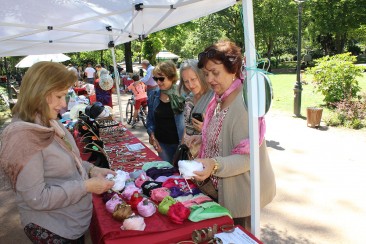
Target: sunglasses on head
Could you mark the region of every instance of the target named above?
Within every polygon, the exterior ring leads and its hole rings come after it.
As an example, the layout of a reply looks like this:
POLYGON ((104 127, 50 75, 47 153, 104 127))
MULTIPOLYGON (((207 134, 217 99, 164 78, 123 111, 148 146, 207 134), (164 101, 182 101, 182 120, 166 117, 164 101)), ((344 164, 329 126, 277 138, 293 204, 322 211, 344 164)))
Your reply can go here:
POLYGON ((234 56, 229 56, 225 55, 225 53, 218 51, 214 49, 210 49, 210 50, 203 52, 199 53, 198 56, 198 60, 199 62, 203 60, 202 59, 206 58, 210 59, 215 58, 213 59, 223 60, 227 59, 228 60, 231 62, 235 61, 236 57, 234 56))
POLYGON ((157 81, 163 82, 165 79, 165 77, 153 77, 154 80, 157 81))

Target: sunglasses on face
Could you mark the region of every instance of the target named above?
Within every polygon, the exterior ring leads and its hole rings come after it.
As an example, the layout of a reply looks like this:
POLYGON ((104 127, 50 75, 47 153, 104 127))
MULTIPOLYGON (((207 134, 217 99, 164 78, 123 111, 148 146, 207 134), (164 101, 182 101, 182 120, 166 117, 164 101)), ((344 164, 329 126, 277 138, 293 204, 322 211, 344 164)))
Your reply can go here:
POLYGON ((152 78, 156 81, 164 82, 165 78, 166 77, 154 77, 152 78))

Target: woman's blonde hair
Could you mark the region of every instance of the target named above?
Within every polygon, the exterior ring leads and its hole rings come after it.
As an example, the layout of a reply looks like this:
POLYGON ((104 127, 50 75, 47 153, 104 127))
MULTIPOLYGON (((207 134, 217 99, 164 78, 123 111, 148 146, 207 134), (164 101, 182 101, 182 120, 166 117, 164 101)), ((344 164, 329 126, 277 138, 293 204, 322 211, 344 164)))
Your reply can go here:
POLYGON ((155 67, 153 71, 153 75, 156 76, 165 76, 170 80, 171 80, 173 84, 176 84, 177 80, 178 82, 178 77, 177 70, 175 64, 171 61, 166 61, 164 62, 158 63, 155 67))
POLYGON ((63 65, 59 63, 42 61, 44 62, 38 62, 28 69, 23 78, 17 102, 12 110, 12 114, 24 121, 34 123, 37 113, 43 125, 49 126, 50 114, 49 107, 47 101, 47 97, 53 92, 65 90, 71 87, 77 79, 77 76, 74 71, 70 71, 63 65))

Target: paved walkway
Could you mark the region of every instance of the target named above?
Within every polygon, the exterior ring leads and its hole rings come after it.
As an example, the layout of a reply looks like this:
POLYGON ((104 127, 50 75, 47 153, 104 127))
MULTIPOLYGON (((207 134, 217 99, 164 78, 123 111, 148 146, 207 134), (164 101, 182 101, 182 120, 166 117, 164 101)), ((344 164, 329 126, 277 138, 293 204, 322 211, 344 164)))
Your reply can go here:
MULTIPOLYGON (((265 243, 302 243, 306 244, 331 243, 365 243, 366 233, 363 229, 366 225, 366 196, 365 192, 366 182, 366 161, 363 156, 366 149, 366 130, 358 131, 345 129, 329 128, 322 126, 318 129, 306 127, 306 118, 295 118, 287 114, 271 110, 266 118, 267 126, 266 138, 277 183, 277 195, 273 202, 261 211, 261 239, 265 243)), ((14 204, 14 199, 11 191, 0 191, 0 243, 28 243, 26 238, 19 226, 19 217, 14 204)), ((143 125, 139 124, 132 132, 148 146, 148 138, 143 125)), ((130 95, 122 94, 123 116, 125 112, 125 104, 130 95)), ((114 106, 114 114, 119 117, 118 106, 114 106)))

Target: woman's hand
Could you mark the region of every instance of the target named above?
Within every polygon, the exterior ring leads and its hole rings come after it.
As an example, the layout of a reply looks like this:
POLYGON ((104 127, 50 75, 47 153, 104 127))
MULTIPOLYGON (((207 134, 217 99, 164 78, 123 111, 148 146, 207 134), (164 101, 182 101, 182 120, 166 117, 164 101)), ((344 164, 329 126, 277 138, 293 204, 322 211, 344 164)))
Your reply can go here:
POLYGON ((84 181, 85 186, 88 193, 89 192, 99 194, 101 194, 107 191, 113 187, 114 185, 114 181, 108 180, 103 177, 100 175, 96 176, 98 177, 94 177, 84 181))
POLYGON ((191 119, 192 123, 193 126, 196 131, 201 132, 202 130, 203 124, 204 123, 194 118, 193 118, 191 119))
POLYGON ((195 144, 200 144, 202 143, 202 139, 201 135, 191 135, 193 136, 186 137, 185 142, 187 146, 191 148, 191 147, 197 145, 195 144))
POLYGON ((196 171, 192 172, 197 176, 193 177, 196 181, 203 181, 208 178, 210 177, 215 165, 215 160, 210 158, 205 158, 207 159, 195 159, 195 161, 200 162, 203 164, 203 171, 196 171))
POLYGON ((108 174, 111 174, 115 176, 116 174, 116 172, 110 169, 97 167, 93 167, 90 172, 90 176, 92 177, 96 177, 100 175, 101 176, 105 178, 108 174))
POLYGON ((158 141, 155 137, 153 133, 152 132, 149 138, 149 142, 152 146, 153 144, 154 149, 159 153, 163 151, 162 150, 158 141))

